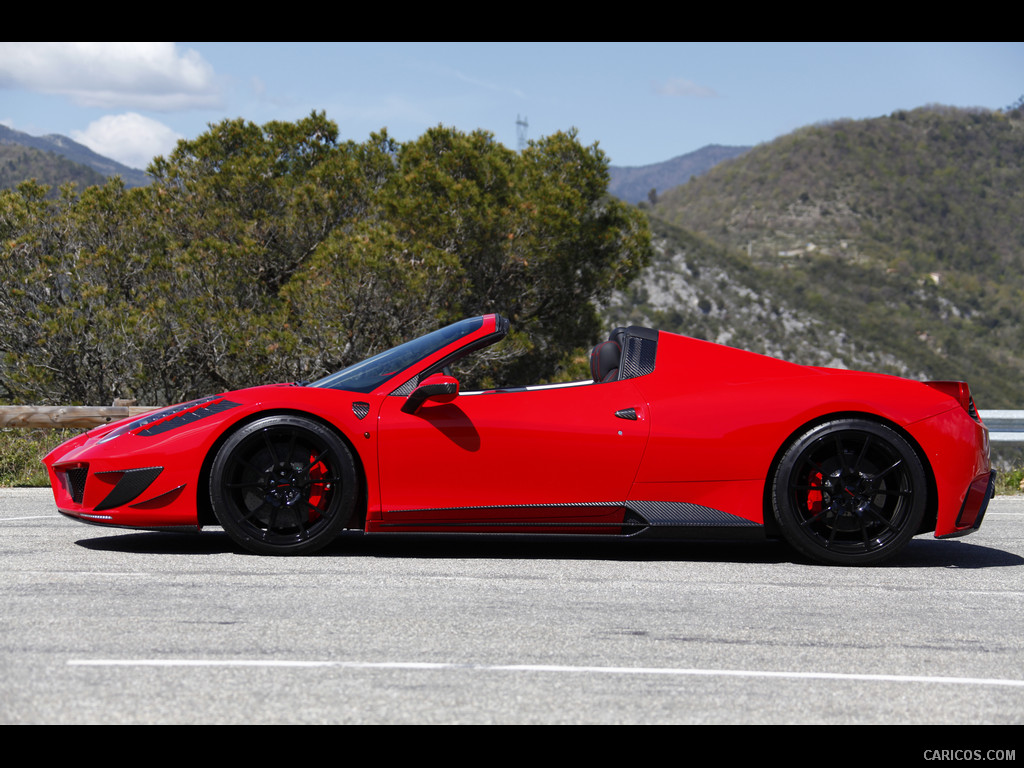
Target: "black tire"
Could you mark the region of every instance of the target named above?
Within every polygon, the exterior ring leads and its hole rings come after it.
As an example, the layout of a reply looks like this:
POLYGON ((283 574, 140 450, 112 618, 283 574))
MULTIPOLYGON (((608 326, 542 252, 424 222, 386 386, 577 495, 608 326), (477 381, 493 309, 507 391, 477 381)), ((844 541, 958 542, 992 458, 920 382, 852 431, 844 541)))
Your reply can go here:
POLYGON ((871 565, 880 563, 896 555, 919 530, 926 503, 926 477, 921 461, 906 439, 886 425, 859 419, 843 419, 822 424, 809 430, 798 438, 783 455, 774 478, 772 493, 774 512, 784 538, 794 548, 817 562, 836 565, 871 565))
POLYGON ((218 451, 212 465, 210 489, 213 508, 219 522, 234 542, 253 553, 281 555, 306 554, 328 545, 351 520, 356 496, 357 477, 351 453, 346 444, 332 430, 312 420, 295 416, 270 416, 246 425, 231 435, 218 451))

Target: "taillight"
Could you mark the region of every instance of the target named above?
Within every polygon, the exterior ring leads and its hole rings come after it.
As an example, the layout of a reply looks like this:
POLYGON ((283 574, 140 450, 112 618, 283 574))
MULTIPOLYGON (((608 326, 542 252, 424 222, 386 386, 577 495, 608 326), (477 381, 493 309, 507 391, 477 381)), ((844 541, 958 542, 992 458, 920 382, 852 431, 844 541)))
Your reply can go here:
POLYGON ((938 390, 956 399, 973 420, 980 421, 970 390, 969 386, 966 382, 958 381, 929 381, 924 383, 928 386, 938 390))

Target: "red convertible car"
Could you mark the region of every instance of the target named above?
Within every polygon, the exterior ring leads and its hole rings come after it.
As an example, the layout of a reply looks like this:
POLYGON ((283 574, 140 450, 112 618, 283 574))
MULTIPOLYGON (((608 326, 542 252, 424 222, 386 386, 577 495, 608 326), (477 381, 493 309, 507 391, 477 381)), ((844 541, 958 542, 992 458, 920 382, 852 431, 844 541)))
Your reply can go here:
POLYGON ((463 392, 451 369, 460 359, 502 339, 510 325, 501 315, 486 315, 455 323, 314 382, 263 386, 207 397, 92 430, 58 447, 45 458, 58 508, 63 514, 89 523, 145 529, 193 529, 219 524, 240 547, 261 554, 299 554, 320 549, 341 531, 578 534, 618 537, 781 537, 806 557, 827 564, 875 564, 895 555, 915 535, 929 531, 939 538, 964 535, 980 527, 993 487, 987 434, 965 382, 914 382, 884 375, 803 366, 686 337, 635 326, 617 329, 591 355, 592 380, 563 384, 463 392))

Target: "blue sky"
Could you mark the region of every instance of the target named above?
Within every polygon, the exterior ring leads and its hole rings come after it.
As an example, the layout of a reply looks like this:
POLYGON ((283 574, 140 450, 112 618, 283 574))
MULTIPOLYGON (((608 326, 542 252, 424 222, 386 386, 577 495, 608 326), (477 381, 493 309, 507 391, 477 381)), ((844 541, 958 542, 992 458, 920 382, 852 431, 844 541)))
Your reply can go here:
POLYGON ((709 144, 748 145, 768 141, 804 125, 842 118, 867 118, 934 103, 963 107, 1003 108, 1024 95, 1024 43, 120 43, 16 43, 0 42, 0 123, 34 135, 61 133, 134 167, 144 167, 153 156, 170 152, 179 138, 194 138, 220 119, 241 117, 261 124, 271 120, 295 120, 317 109, 338 123, 343 138, 361 141, 383 127, 400 140, 413 139, 435 124, 491 131, 505 146, 517 147, 516 120, 525 118, 530 139, 576 126, 584 143, 598 142, 614 165, 637 166, 663 161, 709 144))

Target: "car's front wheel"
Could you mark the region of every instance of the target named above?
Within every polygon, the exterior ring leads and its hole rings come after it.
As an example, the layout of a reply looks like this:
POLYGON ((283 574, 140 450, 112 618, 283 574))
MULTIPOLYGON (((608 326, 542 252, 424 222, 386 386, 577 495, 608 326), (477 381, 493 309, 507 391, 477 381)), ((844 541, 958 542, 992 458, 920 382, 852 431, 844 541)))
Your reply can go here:
POLYGON ((212 503, 218 521, 233 540, 247 550, 261 554, 305 554, 319 549, 331 542, 350 520, 355 505, 357 477, 351 453, 346 444, 332 430, 317 422, 303 417, 282 415, 263 418, 246 425, 231 435, 219 449, 212 465, 210 490, 212 503))
POLYGON ((811 428, 797 439, 783 455, 774 478, 772 497, 775 516, 785 540, 800 552, 821 563, 845 565, 869 565, 879 563, 897 554, 919 530, 926 502, 926 477, 921 461, 905 438, 888 426, 863 419, 840 419, 811 428))

